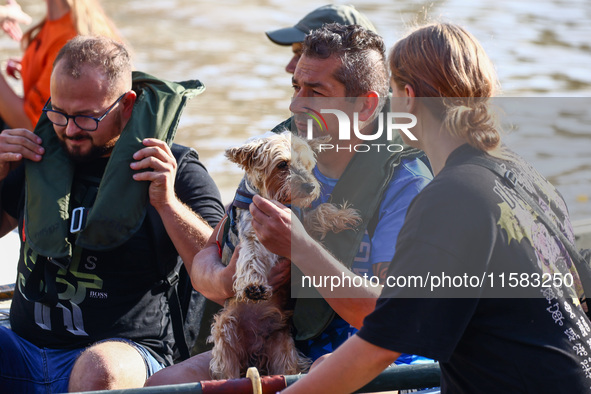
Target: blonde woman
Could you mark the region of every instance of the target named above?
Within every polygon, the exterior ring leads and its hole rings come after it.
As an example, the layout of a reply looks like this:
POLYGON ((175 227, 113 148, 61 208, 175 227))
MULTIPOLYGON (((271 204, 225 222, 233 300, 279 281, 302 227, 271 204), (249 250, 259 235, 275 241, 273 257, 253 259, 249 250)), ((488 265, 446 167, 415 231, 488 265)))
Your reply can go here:
MULTIPOLYGON (((591 377, 587 368, 591 351, 591 324, 580 306, 574 286, 568 286, 526 289, 525 277, 535 286, 535 277, 549 270, 563 279, 572 276, 576 285, 578 275, 561 241, 547 231, 535 231, 540 225, 539 219, 518 196, 508 183, 487 168, 473 162, 476 157, 512 170, 527 187, 527 193, 544 208, 556 227, 572 242, 574 238, 564 202, 556 190, 529 165, 502 145, 495 121, 489 110, 489 97, 494 95, 498 84, 493 66, 477 40, 463 28, 449 24, 433 24, 416 30, 395 45, 390 55, 391 85, 393 92, 392 111, 413 113, 418 124, 411 129, 417 140, 406 142, 425 151, 436 176, 411 203, 396 245, 396 252, 388 271, 386 283, 374 312, 366 317, 361 330, 286 392, 306 394, 352 392, 371 380, 403 353, 423 355, 441 362, 441 393, 581 393, 590 391, 591 377), (432 292, 418 286, 394 287, 401 279, 445 275, 485 278, 483 288, 466 286, 454 279, 445 292, 432 292), (516 275, 522 281, 513 289, 501 285, 502 276, 516 275)), ((294 237, 291 248, 301 254, 307 253, 294 237)))
POLYGON ((0 117, 4 124, 1 128, 22 128, 33 130, 41 114, 43 107, 49 98, 50 77, 54 60, 58 52, 66 42, 77 35, 102 35, 121 41, 113 22, 108 18, 97 0, 46 0, 47 13, 43 20, 24 33, 21 43, 24 53, 22 60, 11 59, 8 63, 7 74, 15 78, 21 78, 23 83, 23 97, 18 96, 4 78, 0 78, 0 117))

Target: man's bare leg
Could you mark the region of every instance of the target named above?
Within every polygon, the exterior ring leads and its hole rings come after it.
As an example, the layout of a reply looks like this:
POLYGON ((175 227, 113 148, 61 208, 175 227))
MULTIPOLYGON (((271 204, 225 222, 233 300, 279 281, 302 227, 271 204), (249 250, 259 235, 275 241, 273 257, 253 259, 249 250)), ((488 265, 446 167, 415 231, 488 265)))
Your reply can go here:
POLYGON ((107 341, 91 346, 81 353, 75 363, 70 376, 69 387, 70 392, 132 388, 142 387, 146 379, 147 373, 146 366, 143 358, 136 348, 127 343, 119 341, 107 341))

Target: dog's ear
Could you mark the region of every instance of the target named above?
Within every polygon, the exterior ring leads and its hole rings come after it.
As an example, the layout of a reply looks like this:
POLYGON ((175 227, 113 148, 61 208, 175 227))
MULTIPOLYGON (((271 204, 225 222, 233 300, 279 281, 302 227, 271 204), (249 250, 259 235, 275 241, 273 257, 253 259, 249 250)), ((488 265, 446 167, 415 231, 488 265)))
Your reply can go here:
POLYGON ((261 145, 261 140, 257 141, 253 141, 241 146, 227 149, 225 152, 225 156, 231 161, 246 169, 252 166, 252 159, 254 155, 257 150, 261 145))
POLYGON ((330 135, 326 135, 318 137, 317 137, 307 141, 312 150, 317 154, 320 150, 320 146, 327 143, 331 141, 331 139, 332 139, 330 135))

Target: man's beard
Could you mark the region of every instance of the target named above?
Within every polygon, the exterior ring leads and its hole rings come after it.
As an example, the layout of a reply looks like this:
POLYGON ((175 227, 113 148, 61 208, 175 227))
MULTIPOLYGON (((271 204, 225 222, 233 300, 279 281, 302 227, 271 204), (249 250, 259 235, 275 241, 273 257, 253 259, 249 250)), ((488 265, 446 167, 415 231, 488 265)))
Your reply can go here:
POLYGON ((99 158, 104 157, 110 155, 114 147, 114 143, 102 146, 97 146, 93 145, 88 153, 83 154, 77 149, 73 150, 69 149, 66 143, 66 140, 59 139, 60 144, 71 160, 78 162, 90 162, 99 158))
MULTIPOLYGON (((62 148, 66 152, 70 159, 76 162, 90 162, 99 158, 104 157, 110 156, 115 146, 118 137, 114 139, 109 141, 105 145, 101 146, 92 145, 90 151, 84 154, 83 154, 76 148, 75 152, 68 148, 66 142, 68 138, 63 139, 59 138, 58 139, 62 148)), ((113 114, 115 115, 114 125, 117 125, 120 129, 121 133, 122 126, 121 115, 117 112, 113 114)), ((92 141, 92 139, 88 137, 82 137, 87 138, 92 141)))

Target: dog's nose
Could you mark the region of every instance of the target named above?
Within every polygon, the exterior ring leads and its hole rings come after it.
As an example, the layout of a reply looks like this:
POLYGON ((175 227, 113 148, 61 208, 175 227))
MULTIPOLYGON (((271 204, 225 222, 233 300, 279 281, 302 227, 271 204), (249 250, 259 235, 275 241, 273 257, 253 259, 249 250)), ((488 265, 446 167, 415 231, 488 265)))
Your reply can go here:
POLYGON ((315 188, 315 185, 312 183, 306 183, 302 185, 303 190, 308 194, 313 192, 315 188))

